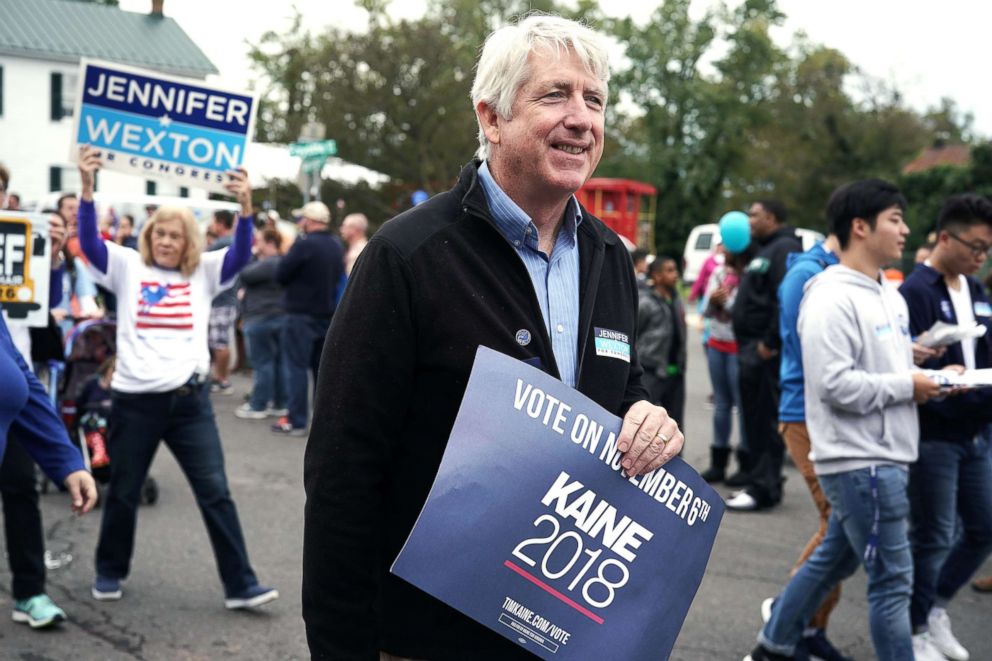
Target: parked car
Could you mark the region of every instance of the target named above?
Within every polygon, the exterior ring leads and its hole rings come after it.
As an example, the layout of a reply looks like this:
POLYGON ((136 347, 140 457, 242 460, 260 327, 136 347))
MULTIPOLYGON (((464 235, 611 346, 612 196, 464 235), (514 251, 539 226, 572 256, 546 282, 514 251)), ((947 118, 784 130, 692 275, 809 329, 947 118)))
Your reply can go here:
MULTIPOLYGON (((683 281, 687 284, 692 284, 696 279, 704 262, 719 241, 719 226, 715 223, 698 225, 692 229, 685 245, 683 256, 683 281)), ((796 232, 801 240, 804 251, 812 247, 817 241, 821 241, 825 238, 823 234, 817 231, 803 228, 796 228, 796 232)))

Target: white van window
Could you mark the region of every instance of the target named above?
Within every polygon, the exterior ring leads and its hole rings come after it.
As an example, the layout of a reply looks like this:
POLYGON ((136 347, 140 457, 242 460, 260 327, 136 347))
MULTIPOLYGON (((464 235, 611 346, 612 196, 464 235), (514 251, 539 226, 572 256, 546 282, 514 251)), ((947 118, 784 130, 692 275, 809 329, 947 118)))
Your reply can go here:
POLYGON ((711 247, 713 236, 713 234, 704 232, 699 234, 696 241, 694 248, 696 250, 709 250, 711 247))

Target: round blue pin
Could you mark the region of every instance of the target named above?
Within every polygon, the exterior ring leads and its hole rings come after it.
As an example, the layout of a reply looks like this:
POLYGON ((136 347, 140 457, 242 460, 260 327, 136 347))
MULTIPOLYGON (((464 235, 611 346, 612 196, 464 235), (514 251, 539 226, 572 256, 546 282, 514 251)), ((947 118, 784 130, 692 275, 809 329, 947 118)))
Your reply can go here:
POLYGON ((530 343, 531 339, 531 333, 525 329, 521 329, 516 332, 515 339, 518 344, 522 346, 526 346, 530 343))

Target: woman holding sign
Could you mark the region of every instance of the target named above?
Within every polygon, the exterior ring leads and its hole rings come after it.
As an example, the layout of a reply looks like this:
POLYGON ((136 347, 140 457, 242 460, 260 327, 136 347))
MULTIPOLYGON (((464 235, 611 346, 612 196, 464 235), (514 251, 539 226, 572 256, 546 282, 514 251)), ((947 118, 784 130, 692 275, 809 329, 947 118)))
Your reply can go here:
POLYGON ((260 585, 250 565, 235 505, 228 488, 221 445, 209 397, 207 331, 211 299, 231 284, 242 267, 249 262, 252 236, 251 189, 245 170, 230 172, 227 187, 243 207, 231 248, 204 254, 202 235, 190 210, 178 207, 160 207, 142 229, 137 252, 103 240, 98 236, 93 194, 94 174, 102 165, 99 151, 83 146, 79 158, 82 192, 79 214, 80 243, 98 283, 112 291, 118 299, 117 368, 112 381, 113 403, 108 448, 111 459, 111 479, 96 552, 96 579, 91 593, 96 600, 114 600, 122 598, 121 582, 129 573, 140 492, 160 440, 164 440, 189 480, 207 528, 225 590, 225 606, 230 609, 254 607, 278 598, 277 590, 260 585))

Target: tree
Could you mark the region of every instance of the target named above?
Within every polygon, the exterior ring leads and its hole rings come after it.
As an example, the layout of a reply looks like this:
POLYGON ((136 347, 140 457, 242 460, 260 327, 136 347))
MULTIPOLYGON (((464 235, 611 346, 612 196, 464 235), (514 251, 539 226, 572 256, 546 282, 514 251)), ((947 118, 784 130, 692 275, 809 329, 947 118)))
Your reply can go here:
POLYGON ((656 250, 678 255, 692 226, 710 221, 731 207, 726 206, 726 187, 747 147, 746 136, 763 121, 769 78, 783 56, 770 40, 767 29, 784 19, 773 1, 749 0, 733 11, 720 7, 694 22, 689 15, 690 0, 666 0, 643 27, 628 18, 614 22, 609 26, 625 49, 630 65, 617 74, 614 85, 621 95, 611 136, 616 142, 604 158, 601 173, 647 180, 659 189, 656 222, 656 250), (726 54, 714 63, 716 75, 704 75, 701 64, 719 36, 728 44, 726 54))

